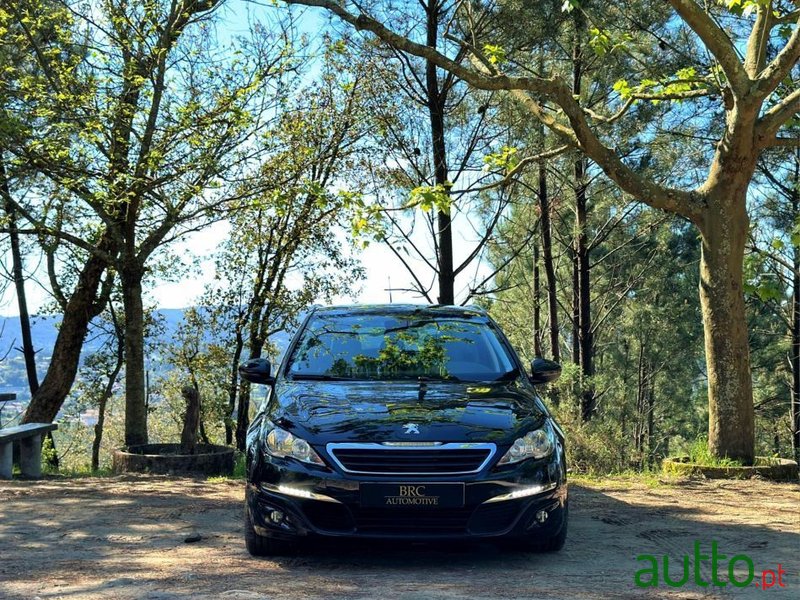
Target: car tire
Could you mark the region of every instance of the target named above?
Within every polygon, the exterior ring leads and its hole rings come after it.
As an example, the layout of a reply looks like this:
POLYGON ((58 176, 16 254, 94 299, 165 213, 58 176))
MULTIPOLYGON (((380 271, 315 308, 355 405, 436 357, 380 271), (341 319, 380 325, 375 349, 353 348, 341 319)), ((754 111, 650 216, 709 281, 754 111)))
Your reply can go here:
POLYGON ((280 540, 267 536, 259 535, 255 530, 248 506, 245 503, 244 516, 244 535, 246 547, 250 555, 258 557, 290 555, 296 551, 296 544, 284 540, 280 540))
POLYGON ((567 536, 568 527, 569 505, 570 504, 566 503, 564 509, 563 521, 560 530, 554 535, 543 537, 533 537, 522 540, 520 549, 527 552, 545 553, 550 552, 557 552, 561 550, 565 544, 567 536))

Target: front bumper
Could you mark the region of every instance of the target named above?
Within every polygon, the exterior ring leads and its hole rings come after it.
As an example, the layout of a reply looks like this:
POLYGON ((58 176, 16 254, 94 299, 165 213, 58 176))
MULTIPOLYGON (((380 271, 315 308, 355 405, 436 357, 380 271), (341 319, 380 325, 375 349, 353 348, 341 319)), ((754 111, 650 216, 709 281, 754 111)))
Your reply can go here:
POLYGON ((549 461, 526 461, 514 467, 480 473, 469 477, 410 477, 403 480, 349 475, 308 467, 295 461, 267 460, 257 469, 259 476, 248 480, 245 499, 257 534, 283 539, 292 539, 312 536, 424 540, 482 538, 523 538, 552 536, 559 532, 563 524, 567 493, 563 456, 554 455, 549 461), (420 507, 361 507, 359 490, 360 482, 388 482, 401 483, 464 482, 464 506, 457 508, 420 507))

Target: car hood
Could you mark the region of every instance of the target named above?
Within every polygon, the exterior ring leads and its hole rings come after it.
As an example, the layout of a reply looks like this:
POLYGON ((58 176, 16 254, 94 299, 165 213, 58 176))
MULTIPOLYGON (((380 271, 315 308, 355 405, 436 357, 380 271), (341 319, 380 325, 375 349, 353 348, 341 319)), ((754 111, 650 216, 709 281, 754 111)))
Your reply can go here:
POLYGON ((532 388, 518 382, 502 383, 471 383, 429 382, 422 385, 416 382, 317 382, 284 380, 276 383, 268 419, 317 446, 332 442, 374 442, 397 441, 481 442, 510 443, 528 431, 541 425, 546 417, 532 388))

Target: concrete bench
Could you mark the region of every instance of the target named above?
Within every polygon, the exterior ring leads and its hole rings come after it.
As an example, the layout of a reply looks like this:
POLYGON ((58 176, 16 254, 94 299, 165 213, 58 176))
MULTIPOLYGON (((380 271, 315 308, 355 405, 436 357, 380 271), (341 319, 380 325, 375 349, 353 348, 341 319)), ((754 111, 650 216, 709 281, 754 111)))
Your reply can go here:
POLYGON ((33 423, 2 429, 0 429, 0 478, 11 479, 13 469, 13 442, 18 440, 20 445, 20 457, 19 462, 22 475, 29 478, 37 478, 41 476, 41 458, 42 436, 46 433, 57 429, 57 425, 53 423, 33 423))

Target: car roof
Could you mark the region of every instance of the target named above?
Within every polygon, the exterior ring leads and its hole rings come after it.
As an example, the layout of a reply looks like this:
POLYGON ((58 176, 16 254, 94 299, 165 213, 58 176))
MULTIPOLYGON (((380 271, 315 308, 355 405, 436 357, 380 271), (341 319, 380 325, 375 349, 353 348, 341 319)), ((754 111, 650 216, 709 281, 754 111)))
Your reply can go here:
POLYGON ((364 315, 369 314, 380 315, 409 314, 409 313, 430 315, 432 317, 489 317, 484 309, 474 305, 464 306, 429 304, 354 304, 356 305, 318 306, 313 308, 313 312, 331 315, 364 315))

